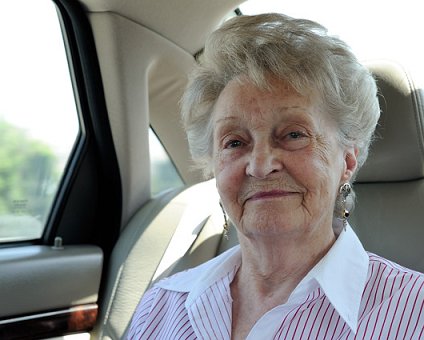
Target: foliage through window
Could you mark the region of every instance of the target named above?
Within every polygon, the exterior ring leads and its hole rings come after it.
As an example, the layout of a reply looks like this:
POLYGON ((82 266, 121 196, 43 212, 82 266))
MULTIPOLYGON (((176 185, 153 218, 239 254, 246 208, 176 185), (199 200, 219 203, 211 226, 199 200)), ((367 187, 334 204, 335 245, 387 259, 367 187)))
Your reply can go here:
POLYGON ((0 242, 36 239, 41 237, 64 169, 79 131, 79 125, 74 95, 56 6, 50 1, 17 0, 2 4, 0 15, 0 42, 2 49, 0 56, 0 90, 2 94, 0 98, 0 242))

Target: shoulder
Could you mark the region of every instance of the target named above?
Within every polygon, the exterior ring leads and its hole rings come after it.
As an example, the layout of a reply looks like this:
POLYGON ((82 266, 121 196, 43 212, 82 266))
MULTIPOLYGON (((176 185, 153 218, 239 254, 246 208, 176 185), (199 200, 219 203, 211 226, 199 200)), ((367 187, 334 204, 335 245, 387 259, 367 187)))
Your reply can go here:
MULTIPOLYGON (((128 335, 129 339, 144 337, 150 332, 154 332, 158 325, 168 319, 170 315, 181 314, 185 314, 185 303, 188 293, 178 292, 167 290, 157 286, 154 286, 145 293, 138 306, 133 316, 128 335), (165 315, 162 314, 166 311, 165 315)), ((151 336, 147 336, 148 339, 151 336)))
POLYGON ((424 319, 422 315, 424 303, 424 274, 418 272, 404 267, 394 262, 369 252, 369 265, 368 276, 362 298, 359 316, 359 325, 358 332, 366 334, 370 325, 375 325, 369 328, 375 330, 378 325, 380 334, 379 338, 390 339, 406 338, 409 339, 417 339, 421 338, 424 327, 424 319))
POLYGON ((378 276, 387 277, 409 277, 418 281, 424 280, 424 274, 411 269, 407 268, 392 261, 370 252, 367 252, 369 259, 369 275, 374 277, 378 276))
POLYGON ((216 257, 196 267, 180 272, 162 280, 157 283, 156 286, 169 290, 181 292, 190 292, 200 287, 198 286, 205 286, 205 288, 235 269, 234 268, 239 266, 241 262, 240 247, 237 245, 216 257))
MULTIPOLYGON (((239 262, 238 254, 240 249, 237 246, 197 267, 175 274, 158 282, 144 294, 133 316, 130 327, 128 338, 161 338, 161 332, 173 332, 177 330, 169 330, 167 325, 181 324, 186 326, 177 329, 179 332, 184 330, 187 325, 188 312, 186 307, 187 301, 189 296, 194 296, 209 287, 211 282, 218 280, 224 276, 233 265, 239 262)), ((181 338, 176 335, 171 338, 181 338)))
POLYGON ((397 300, 399 304, 409 305, 415 301, 417 308, 420 308, 422 303, 424 300, 424 274, 404 267, 394 262, 372 253, 368 253, 370 261, 369 262, 369 271, 366 289, 371 294, 377 294, 388 299, 393 299, 397 300))

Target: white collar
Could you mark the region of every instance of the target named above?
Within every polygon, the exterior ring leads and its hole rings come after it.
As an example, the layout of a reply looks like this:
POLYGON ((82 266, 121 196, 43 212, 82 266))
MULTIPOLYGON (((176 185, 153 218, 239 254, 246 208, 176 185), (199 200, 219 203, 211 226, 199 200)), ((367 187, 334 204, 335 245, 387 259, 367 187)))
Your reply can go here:
MULTIPOLYGON (((289 298, 289 303, 299 291, 314 280, 318 283, 331 303, 353 332, 356 332, 362 295, 366 282, 368 271, 369 258, 362 245, 353 230, 348 224, 346 230, 342 230, 336 241, 329 251, 312 269, 298 285, 289 298)), ((196 299, 214 283, 226 276, 241 264, 241 256, 240 245, 234 247, 215 258, 197 267, 177 274, 161 281, 156 286, 169 290, 189 293, 185 306, 190 306, 196 299)))
POLYGON ((165 289, 180 292, 189 292, 189 301, 193 301, 213 284, 221 279, 235 268, 240 266, 241 262, 241 256, 240 246, 239 244, 216 257, 196 267, 176 274, 160 281, 155 285, 165 289))
POLYGON ((346 323, 355 334, 358 324, 359 312, 362 296, 368 276, 369 257, 355 233, 348 224, 345 230, 341 231, 335 243, 328 252, 311 270, 295 289, 295 291, 301 286, 313 279, 316 280, 333 306, 346 323))

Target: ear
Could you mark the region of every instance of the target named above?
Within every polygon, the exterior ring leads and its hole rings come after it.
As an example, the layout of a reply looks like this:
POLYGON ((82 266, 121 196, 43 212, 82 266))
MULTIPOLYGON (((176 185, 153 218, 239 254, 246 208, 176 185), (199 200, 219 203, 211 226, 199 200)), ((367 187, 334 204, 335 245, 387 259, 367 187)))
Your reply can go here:
POLYGON ((354 147, 350 147, 352 148, 347 149, 344 154, 344 171, 342 175, 342 182, 349 182, 355 172, 357 168, 357 164, 358 148, 354 147))

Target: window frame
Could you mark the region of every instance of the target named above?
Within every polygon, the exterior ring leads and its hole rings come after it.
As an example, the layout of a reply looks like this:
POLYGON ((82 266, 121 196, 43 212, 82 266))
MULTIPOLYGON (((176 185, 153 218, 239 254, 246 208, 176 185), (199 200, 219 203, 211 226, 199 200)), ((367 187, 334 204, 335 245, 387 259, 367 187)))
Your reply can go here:
POLYGON ((52 245, 57 236, 62 237, 64 244, 92 244, 100 246, 106 255, 110 253, 119 234, 121 221, 122 203, 121 180, 117 157, 115 152, 103 89, 99 63, 97 56, 93 34, 86 14, 80 3, 69 0, 51 0, 52 4, 56 6, 59 21, 61 28, 79 121, 79 131, 61 178, 48 215, 41 238, 37 239, 5 242, 0 244, 0 248, 35 245, 52 245))
POLYGON ((108 117, 99 64, 97 56, 93 34, 86 13, 80 4, 71 0, 52 0, 57 7, 69 65, 80 122, 80 132, 69 160, 44 232, 41 244, 53 244, 55 237, 60 236, 64 237, 64 242, 97 244, 108 254, 119 234, 121 220, 122 200, 120 174, 108 117), (91 200, 91 206, 87 207, 79 203, 81 198, 87 196, 86 202, 91 200))

